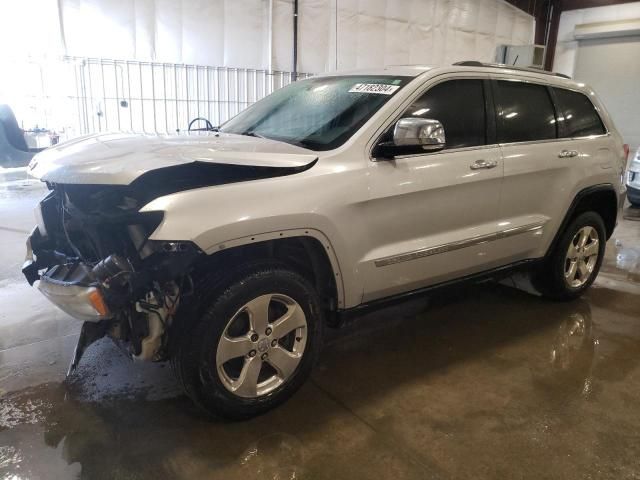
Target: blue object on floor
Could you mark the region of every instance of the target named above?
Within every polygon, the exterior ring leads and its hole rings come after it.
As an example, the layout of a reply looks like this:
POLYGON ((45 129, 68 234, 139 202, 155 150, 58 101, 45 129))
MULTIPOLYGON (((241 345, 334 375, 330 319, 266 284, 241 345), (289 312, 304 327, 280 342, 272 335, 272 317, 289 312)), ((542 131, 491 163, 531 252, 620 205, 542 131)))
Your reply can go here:
POLYGON ((26 166, 30 161, 33 156, 39 150, 30 150, 27 145, 22 132, 18 124, 12 109, 7 105, 0 105, 0 167, 17 167, 26 166))

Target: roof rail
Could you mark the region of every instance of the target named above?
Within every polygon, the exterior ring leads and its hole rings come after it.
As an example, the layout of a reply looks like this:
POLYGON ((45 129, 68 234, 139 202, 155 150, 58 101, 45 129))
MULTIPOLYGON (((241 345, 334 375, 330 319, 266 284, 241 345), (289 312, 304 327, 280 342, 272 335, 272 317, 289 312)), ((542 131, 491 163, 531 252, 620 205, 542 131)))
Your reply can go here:
POLYGON ((504 64, 486 63, 478 61, 468 60, 470 61, 462 61, 453 63, 454 66, 466 66, 483 67, 504 69, 508 69, 517 70, 535 73, 546 74, 568 79, 571 79, 571 77, 567 75, 561 73, 551 72, 531 67, 525 67, 515 66, 504 64))

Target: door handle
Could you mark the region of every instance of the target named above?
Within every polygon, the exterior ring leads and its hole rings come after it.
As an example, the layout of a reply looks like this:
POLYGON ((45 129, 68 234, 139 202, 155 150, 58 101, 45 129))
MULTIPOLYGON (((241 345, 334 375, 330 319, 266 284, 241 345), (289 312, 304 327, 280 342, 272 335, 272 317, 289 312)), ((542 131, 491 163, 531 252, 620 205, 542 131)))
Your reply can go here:
POLYGON ((498 162, 494 160, 495 161, 487 161, 483 159, 479 159, 481 160, 476 160, 474 163, 470 165, 470 169, 474 170, 483 169, 490 169, 495 168, 498 164, 498 162))
POLYGON ((574 150, 562 150, 558 155, 559 158, 569 158, 578 156, 578 151, 574 150))

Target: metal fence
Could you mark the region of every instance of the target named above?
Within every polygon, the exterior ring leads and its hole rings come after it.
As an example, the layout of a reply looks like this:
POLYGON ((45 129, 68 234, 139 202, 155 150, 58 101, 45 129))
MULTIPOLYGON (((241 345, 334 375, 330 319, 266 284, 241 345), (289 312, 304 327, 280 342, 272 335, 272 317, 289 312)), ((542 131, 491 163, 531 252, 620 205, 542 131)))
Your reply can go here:
POLYGON ((105 131, 116 131, 160 134, 186 130, 190 120, 196 117, 206 117, 216 126, 256 101, 297 79, 306 78, 310 74, 299 74, 295 76, 291 72, 178 64, 159 63, 91 58, 64 57, 42 61, 32 59, 16 60, 3 65, 10 74, 0 76, 0 96, 14 111, 21 127, 26 130, 43 129, 60 136, 61 140, 71 139, 80 135, 105 131))
POLYGON ((235 68, 72 57, 65 57, 63 61, 72 68, 75 91, 72 100, 77 110, 78 124, 78 133, 83 134, 104 131, 125 131, 147 133, 173 133, 186 129, 190 120, 197 117, 205 117, 217 126, 258 100, 297 79, 306 78, 311 74, 299 73, 295 76, 290 72, 235 68))

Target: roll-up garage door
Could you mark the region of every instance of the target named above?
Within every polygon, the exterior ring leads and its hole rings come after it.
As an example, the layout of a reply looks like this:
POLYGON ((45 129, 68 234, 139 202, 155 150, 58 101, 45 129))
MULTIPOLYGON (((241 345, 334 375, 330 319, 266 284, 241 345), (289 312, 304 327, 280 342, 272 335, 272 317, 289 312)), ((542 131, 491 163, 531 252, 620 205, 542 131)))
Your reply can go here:
POLYGON ((626 37, 580 40, 578 49, 574 77, 576 81, 585 82, 592 86, 603 101, 625 141, 635 151, 640 145, 640 36, 630 36, 626 37))

